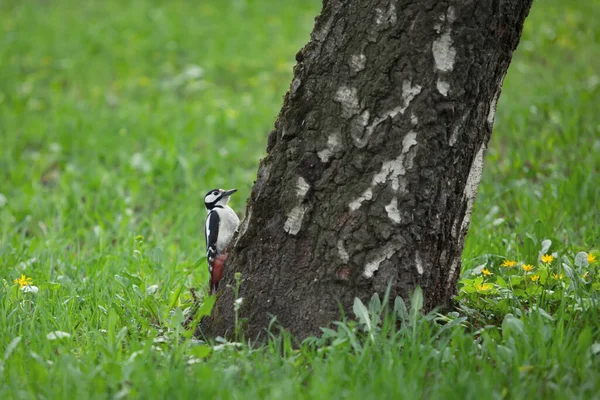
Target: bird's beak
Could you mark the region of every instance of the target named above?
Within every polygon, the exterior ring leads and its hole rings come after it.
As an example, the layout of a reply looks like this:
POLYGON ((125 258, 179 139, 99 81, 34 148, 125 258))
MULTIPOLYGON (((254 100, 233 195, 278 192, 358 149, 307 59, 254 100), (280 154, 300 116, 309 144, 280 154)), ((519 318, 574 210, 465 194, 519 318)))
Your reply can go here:
POLYGON ((236 189, 232 189, 225 191, 222 196, 223 197, 228 197, 230 196, 238 190, 236 189))

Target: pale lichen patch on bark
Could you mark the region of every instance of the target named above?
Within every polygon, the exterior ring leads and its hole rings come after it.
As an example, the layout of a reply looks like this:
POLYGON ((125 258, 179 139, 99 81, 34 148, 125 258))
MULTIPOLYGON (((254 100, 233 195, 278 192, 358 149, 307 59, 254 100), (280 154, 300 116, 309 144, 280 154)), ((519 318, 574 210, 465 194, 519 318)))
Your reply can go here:
POLYGON ((434 23, 434 28, 439 34, 441 30, 444 23, 450 24, 456 21, 456 15, 454 7, 450 6, 449 6, 445 14, 440 14, 438 18, 440 22, 435 24, 434 23))
POLYGON ((502 87, 504 79, 506 75, 506 71, 500 78, 495 92, 490 107, 487 119, 490 129, 494 128, 493 127, 497 105, 501 92, 502 87))
MULTIPOLYGON (((440 15, 439 19, 441 22, 434 24, 434 29, 439 36, 432 42, 432 50, 435 66, 435 70, 444 74, 452 71, 454 67, 456 55, 456 50, 453 46, 453 40, 451 36, 452 29, 451 24, 456 20, 455 9, 450 6, 445 14, 440 15)), ((436 85, 438 92, 444 96, 447 96, 450 90, 450 86, 449 82, 439 76, 436 85)))
POLYGON ((365 147, 369 139, 378 125, 389 118, 393 118, 401 111, 401 107, 397 107, 393 109, 386 112, 380 117, 375 117, 369 125, 368 122, 370 115, 369 111, 365 110, 357 120, 356 133, 353 130, 352 136, 357 147, 360 148, 365 147))
POLYGON ((401 222, 401 218, 400 213, 398 209, 398 202, 396 197, 394 197, 389 204, 385 206, 385 209, 389 218, 395 223, 397 224, 401 222))
POLYGON ((452 226, 451 231, 451 236, 453 239, 457 239, 458 235, 458 219, 455 219, 452 226))
POLYGON ((352 122, 351 126, 350 131, 351 136, 355 144, 358 148, 362 148, 366 146, 370 137, 374 130, 368 128, 374 124, 369 125, 370 113, 368 110, 364 110, 360 115, 356 116, 352 122))
POLYGON ((486 144, 482 144, 475 157, 472 163, 463 192, 463 201, 466 202, 466 212, 460 221, 460 216, 454 220, 451 230, 451 237, 454 239, 463 239, 469 225, 475 199, 477 194, 477 190, 480 182, 483 170, 484 159, 486 144))
POLYGON ((403 139, 402 143, 403 147, 402 153, 406 154, 411 148, 417 144, 416 138, 417 134, 416 132, 412 131, 410 131, 403 139))
POLYGON ((456 273, 457 271, 460 258, 459 256, 456 256, 454 260, 453 260, 449 271, 448 280, 446 284, 446 290, 448 290, 452 284, 456 273))
POLYGON ((379 184, 383 184, 389 179, 393 179, 397 177, 406 173, 403 163, 404 159, 404 154, 402 154, 395 159, 389 160, 384 162, 380 171, 374 177, 372 182, 372 186, 379 184))
POLYGON ((365 67, 366 63, 366 56, 363 54, 359 54, 357 55, 353 55, 351 56, 349 64, 351 68, 354 72, 358 72, 362 71, 365 67))
POLYGON ((390 2, 387 13, 388 19, 388 20, 391 24, 395 24, 397 22, 396 9, 394 2, 395 1, 390 1, 390 2))
MULTIPOLYGON (((369 110, 365 110, 353 119, 350 129, 350 133, 355 145, 359 148, 365 147, 377 127, 389 118, 394 118, 399 114, 403 115, 413 99, 421 92, 422 88, 419 84, 413 86, 411 80, 404 80, 402 87, 402 105, 393 108, 388 110, 381 115, 376 117, 369 123, 371 116, 369 110)), ((343 86, 336 92, 335 100, 342 104, 342 116, 347 117, 358 114, 359 110, 359 104, 356 89, 350 88, 343 86)))
POLYGON ((372 198, 372 188, 377 185, 385 184, 387 182, 391 182, 392 189, 397 192, 400 187, 399 177, 406 174, 406 167, 405 162, 407 161, 409 169, 412 165, 412 158, 409 156, 407 160, 407 155, 411 148, 417 144, 416 138, 417 133, 413 131, 409 131, 403 139, 402 145, 403 145, 402 153, 396 158, 392 160, 384 161, 380 170, 377 174, 374 175, 371 185, 363 194, 349 204, 350 211, 354 211, 359 209, 363 202, 372 198))
POLYGON ((411 115, 411 124, 414 126, 418 125, 418 120, 417 116, 413 113, 411 115))
POLYGON ((459 134, 462 129, 464 129, 466 121, 469 115, 467 111, 460 119, 453 128, 452 131, 451 135, 449 139, 449 145, 453 147, 456 143, 458 139, 459 134))
POLYGON ((456 54, 456 50, 453 46, 453 41, 451 34, 452 29, 450 25, 456 20, 455 11, 453 7, 449 7, 446 14, 440 15, 440 21, 445 21, 446 25, 445 28, 442 23, 436 23, 434 26, 435 31, 439 34, 438 38, 432 43, 432 51, 436 70, 444 72, 448 72, 453 70, 456 54))
POLYGON ((296 205, 288 215, 288 217, 284 225, 284 231, 289 234, 296 235, 300 230, 302 225, 302 221, 305 213, 307 209, 305 205, 296 205))
POLYGON ((298 89, 301 85, 301 81, 300 78, 296 77, 293 78, 290 88, 291 94, 294 95, 296 94, 298 89))
POLYGON ((500 87, 495 93, 491 103, 490 106, 488 115, 487 119, 487 123, 488 123, 490 127, 493 127, 498 99, 499 99, 500 91, 500 87))
POLYGON ((318 152, 317 153, 318 156, 321 161, 321 162, 325 163, 329 161, 330 158, 333 153, 332 149, 329 146, 324 149, 318 152))
POLYGON ((449 139, 449 144, 450 146, 454 146, 456 144, 461 127, 462 126, 458 125, 453 128, 452 133, 449 139))
POLYGON ((441 78, 438 78, 436 86, 439 93, 443 95, 443 96, 447 96, 449 92, 450 88, 450 86, 449 82, 445 81, 441 78))
POLYGON ((461 234, 464 234, 468 228, 473 207, 483 170, 484 160, 486 146, 484 142, 480 148, 475 157, 472 164, 463 193, 463 197, 467 203, 466 212, 461 225, 461 234))
POLYGON ((446 249, 442 249, 441 254, 440 252, 439 263, 441 265, 446 265, 448 260, 447 259, 447 253, 446 249))
POLYGON ((369 188, 363 192, 363 194, 349 204, 349 207, 351 211, 355 211, 359 209, 363 202, 367 200, 371 200, 373 194, 371 188, 369 188))
POLYGON ((450 29, 440 35, 432 44, 432 51, 434 59, 435 64, 435 68, 440 71, 447 72, 452 71, 455 61, 456 51, 453 45, 453 41, 450 35, 450 29))
POLYGON ((413 86, 411 80, 404 80, 402 86, 402 92, 403 106, 398 109, 398 110, 402 115, 406 109, 407 109, 414 97, 418 95, 421 92, 422 88, 419 84, 413 86))
POLYGON ((337 243, 337 248, 339 256, 343 263, 346 264, 348 263, 350 258, 349 255, 346 250, 344 245, 344 241, 340 238, 337 243))
POLYGON ((454 7, 450 6, 449 5, 446 16, 446 20, 448 23, 452 23, 456 21, 456 13, 454 7))
POLYGON ((307 193, 310 188, 310 186, 303 177, 298 177, 297 184, 297 197, 302 200, 303 200, 307 193))
POLYGON ((366 278, 372 278, 373 274, 377 271, 382 263, 386 260, 390 258, 399 250, 399 246, 392 244, 387 244, 381 252, 381 253, 374 257, 370 257, 373 259, 368 263, 367 263, 363 272, 363 276, 366 278))
POLYGON ((375 8, 375 22, 378 26, 385 23, 394 24, 397 22, 396 9, 394 2, 391 0, 387 10, 384 10, 380 8, 375 8))
POLYGON ((376 8, 375 11, 376 16, 375 17, 375 22, 377 25, 381 25, 385 20, 385 14, 383 10, 379 8, 376 8))
POLYGON ((423 264, 422 260, 420 256, 419 251, 416 251, 415 256, 415 266, 416 264, 417 272, 420 274, 418 275, 422 275, 424 271, 423 264))
MULTIPOLYGON (((308 208, 307 206, 302 204, 297 204, 291 211, 288 215, 285 223, 284 224, 284 231, 292 235, 296 235, 300 231, 302 224, 303 218, 308 208)), ((303 177, 299 176, 296 182, 296 194, 299 203, 302 203, 306 195, 310 189, 310 186, 303 177)))
POLYGON ((422 89, 420 85, 412 86, 411 82, 406 79, 403 83, 403 92, 402 90, 403 105, 395 107, 385 112, 379 117, 374 118, 370 125, 368 122, 370 115, 369 111, 365 110, 360 116, 360 118, 356 118, 356 123, 352 132, 352 136, 357 147, 361 148, 365 146, 377 127, 389 118, 394 118, 399 114, 404 114, 414 97, 420 93, 422 89))
POLYGON ((342 141, 340 131, 336 131, 328 136, 327 147, 317 152, 317 154, 322 163, 328 162, 331 157, 334 153, 342 148, 342 141))
POLYGON ((349 118, 357 114, 360 110, 359 106, 358 93, 356 88, 354 87, 341 86, 337 91, 334 100, 340 103, 342 107, 342 117, 349 118))

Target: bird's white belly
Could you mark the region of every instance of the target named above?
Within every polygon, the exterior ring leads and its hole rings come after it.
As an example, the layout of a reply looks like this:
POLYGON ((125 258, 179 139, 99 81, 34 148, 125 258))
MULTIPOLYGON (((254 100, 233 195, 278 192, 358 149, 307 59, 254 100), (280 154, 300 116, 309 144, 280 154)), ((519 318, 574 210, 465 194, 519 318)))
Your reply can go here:
POLYGON ((227 246, 231 240, 239 224, 239 219, 235 213, 231 210, 223 210, 225 212, 219 213, 220 217, 220 225, 219 229, 220 233, 218 237, 216 245, 218 253, 221 253, 227 246))

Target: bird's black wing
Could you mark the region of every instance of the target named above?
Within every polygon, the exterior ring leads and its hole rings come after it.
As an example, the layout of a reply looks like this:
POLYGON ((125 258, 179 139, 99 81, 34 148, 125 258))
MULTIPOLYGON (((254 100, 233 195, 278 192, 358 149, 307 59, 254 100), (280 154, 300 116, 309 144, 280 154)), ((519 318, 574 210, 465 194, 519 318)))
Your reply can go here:
POLYGON ((218 213, 214 210, 209 213, 205 226, 205 233, 206 245, 207 257, 208 261, 209 273, 212 273, 213 265, 214 260, 217 255, 217 241, 220 222, 220 217, 218 213))

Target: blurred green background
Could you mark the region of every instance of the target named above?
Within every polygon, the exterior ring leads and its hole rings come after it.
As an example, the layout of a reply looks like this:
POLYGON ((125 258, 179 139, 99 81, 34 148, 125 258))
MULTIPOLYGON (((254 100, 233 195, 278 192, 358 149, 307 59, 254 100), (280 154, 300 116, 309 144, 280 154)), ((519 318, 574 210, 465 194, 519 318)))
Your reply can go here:
MULTIPOLYGON (((306 42, 319 6, 316 2, 177 1, 167 2, 137 1, 2 1, 1 6, 0 75, 0 191, 7 200, 1 211, 3 243, 11 242, 25 252, 19 233, 24 234, 34 242, 41 238, 51 253, 75 245, 81 256, 119 246, 132 233, 141 234, 154 243, 169 249, 169 259, 175 262, 199 256, 203 251, 204 194, 213 187, 237 187, 241 190, 231 201, 242 214, 260 159, 264 155, 266 139, 292 75, 295 52, 306 42)), ((5 259, 9 266, 26 255, 5 259)), ((69 258, 73 252, 65 251, 62 256, 69 258)))
MULTIPOLYGON (((295 52, 306 42, 320 6, 319 1, 69 1, 10 1, 1 2, 0 79, 0 190, 6 203, 1 210, 4 259, 9 266, 28 256, 20 236, 25 235, 33 245, 42 240, 46 245, 35 250, 38 256, 63 249, 62 257, 71 258, 74 245, 85 264, 85 254, 121 247, 123 240, 134 231, 167 251, 173 264, 200 255, 202 243, 203 194, 212 187, 239 187, 233 203, 241 213, 255 175, 258 161, 264 154, 267 136, 291 79, 295 52), (6 256, 6 244, 11 242, 20 252, 6 256)), ((598 90, 599 31, 593 22, 599 13, 595 2, 545 1, 535 5, 526 26, 523 39, 506 79, 464 259, 490 252, 502 252, 505 238, 524 233, 539 218, 553 235, 591 247, 597 238, 599 218, 596 201, 600 193, 597 176, 600 156, 598 90)))

